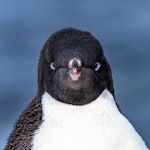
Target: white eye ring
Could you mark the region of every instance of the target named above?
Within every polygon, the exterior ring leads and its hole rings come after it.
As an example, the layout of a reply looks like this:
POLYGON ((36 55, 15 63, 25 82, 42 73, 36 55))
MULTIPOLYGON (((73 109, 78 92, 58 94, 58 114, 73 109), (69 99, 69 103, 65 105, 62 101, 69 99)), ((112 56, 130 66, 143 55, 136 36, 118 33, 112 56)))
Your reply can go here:
POLYGON ((99 70, 101 66, 100 62, 96 62, 94 65, 94 70, 97 71, 99 70))
POLYGON ((51 70, 55 70, 55 63, 53 62, 51 62, 50 65, 51 70))

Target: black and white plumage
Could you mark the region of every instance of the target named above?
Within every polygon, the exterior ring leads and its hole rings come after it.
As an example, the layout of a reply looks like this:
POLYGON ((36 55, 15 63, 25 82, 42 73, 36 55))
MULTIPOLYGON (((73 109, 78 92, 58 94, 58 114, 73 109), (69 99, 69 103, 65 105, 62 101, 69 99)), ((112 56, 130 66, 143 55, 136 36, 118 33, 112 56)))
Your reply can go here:
POLYGON ((142 139, 129 122, 121 113, 114 97, 114 92, 113 83, 110 66, 107 61, 104 55, 101 44, 99 42, 91 33, 71 28, 67 28, 54 33, 50 37, 45 44, 41 52, 38 68, 38 88, 36 96, 23 112, 16 123, 5 148, 7 150, 20 150, 24 149, 29 150, 91 150, 146 150, 148 149, 142 139))

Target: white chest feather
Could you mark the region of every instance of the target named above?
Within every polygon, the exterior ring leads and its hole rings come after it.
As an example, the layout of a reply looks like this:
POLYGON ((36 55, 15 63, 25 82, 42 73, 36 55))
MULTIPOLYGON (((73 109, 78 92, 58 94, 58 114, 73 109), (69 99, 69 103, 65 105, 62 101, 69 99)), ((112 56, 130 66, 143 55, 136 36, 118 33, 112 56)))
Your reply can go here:
POLYGON ((128 121, 117 109, 112 95, 108 90, 104 90, 100 97, 92 103, 82 106, 75 106, 59 102, 54 99, 47 93, 44 94, 42 100, 43 121, 40 127, 35 133, 32 143, 33 145, 32 150, 147 150, 145 145, 141 138, 137 133, 132 126, 128 121))

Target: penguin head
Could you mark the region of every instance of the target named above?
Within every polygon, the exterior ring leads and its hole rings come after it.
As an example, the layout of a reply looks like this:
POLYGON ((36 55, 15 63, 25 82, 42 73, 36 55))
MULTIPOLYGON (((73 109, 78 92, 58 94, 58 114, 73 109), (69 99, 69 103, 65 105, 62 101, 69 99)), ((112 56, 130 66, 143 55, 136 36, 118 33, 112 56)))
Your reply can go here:
POLYGON ((51 35, 44 45, 41 53, 38 68, 38 93, 42 94, 47 91, 52 97, 59 101, 70 104, 75 105, 84 105, 89 103, 95 100, 102 92, 106 88, 114 95, 113 83, 112 79, 111 70, 109 65, 104 55, 102 47, 100 43, 91 33, 71 28, 67 28, 56 32, 51 35))

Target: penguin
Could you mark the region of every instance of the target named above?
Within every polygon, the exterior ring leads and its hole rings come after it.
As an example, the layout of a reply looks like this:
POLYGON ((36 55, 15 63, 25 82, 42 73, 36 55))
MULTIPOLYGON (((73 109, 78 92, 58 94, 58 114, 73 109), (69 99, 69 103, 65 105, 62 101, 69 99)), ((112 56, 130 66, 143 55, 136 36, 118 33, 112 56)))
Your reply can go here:
POLYGON ((31 102, 22 113, 14 126, 14 128, 8 139, 5 150, 101 150, 148 150, 147 146, 135 129, 122 113, 115 99, 115 95, 111 70, 111 68, 105 56, 101 44, 95 36, 90 33, 90 32, 72 28, 66 28, 55 32, 48 38, 41 51, 38 66, 38 86, 36 95, 31 102))

